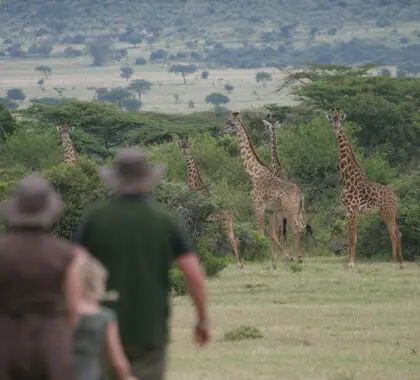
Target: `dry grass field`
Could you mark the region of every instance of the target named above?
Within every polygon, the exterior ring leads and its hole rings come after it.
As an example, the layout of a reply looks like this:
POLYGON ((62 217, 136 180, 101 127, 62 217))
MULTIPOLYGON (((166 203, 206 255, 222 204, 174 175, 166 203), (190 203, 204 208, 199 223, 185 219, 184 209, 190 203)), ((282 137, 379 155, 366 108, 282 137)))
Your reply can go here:
POLYGON ((417 264, 409 263, 405 270, 394 269, 390 263, 376 263, 358 262, 356 269, 350 270, 345 266, 345 259, 333 258, 310 258, 304 263, 303 270, 295 272, 282 265, 275 272, 267 264, 247 264, 241 273, 232 265, 224 270, 219 277, 208 281, 213 331, 213 342, 206 350, 198 350, 192 342, 192 327, 194 320, 194 313, 188 297, 178 297, 173 300, 172 339, 170 355, 168 380, 282 380, 308 379, 313 380, 414 380, 420 378, 420 335, 419 326, 420 304, 420 285, 419 268, 417 264), (224 339, 224 333, 241 325, 246 325, 260 329, 263 338, 229 342, 224 339))
MULTIPOLYGON (((285 94, 280 95, 273 92, 280 84, 284 74, 275 68, 263 69, 272 74, 273 79, 265 88, 255 82, 255 73, 262 70, 253 69, 245 70, 225 69, 211 69, 201 68, 194 74, 187 77, 188 84, 184 85, 181 75, 176 75, 168 72, 168 68, 158 64, 154 65, 132 66, 134 74, 131 80, 140 79, 145 79, 153 83, 152 90, 144 95, 142 110, 169 113, 184 113, 207 110, 211 109, 211 105, 205 103, 205 97, 212 92, 221 92, 230 97, 230 103, 226 106, 231 109, 242 109, 250 107, 259 107, 269 103, 291 104, 291 99, 285 94), (223 88, 226 83, 233 85, 234 89, 231 94, 227 94, 223 88), (208 80, 201 79, 200 75, 203 70, 209 71, 208 80), (191 99, 195 104, 195 108, 189 108, 188 103, 191 99), (179 103, 175 104, 175 94, 179 94, 179 103)), ((129 82, 119 76, 121 64, 114 64, 103 67, 91 67, 89 57, 81 57, 76 59, 52 58, 48 59, 4 60, 0 61, 0 97, 5 96, 8 89, 16 87, 23 90, 27 98, 20 107, 24 107, 30 104, 28 100, 32 98, 49 97, 59 97, 54 87, 66 88, 62 96, 69 98, 77 98, 83 100, 93 100, 95 92, 88 87, 126 87, 129 82), (35 71, 35 67, 42 64, 51 66, 53 70, 52 75, 45 82, 43 91, 38 87, 37 82, 42 76, 39 72, 35 71)), ((129 49, 129 57, 148 56, 145 52, 141 53, 140 49, 129 49)), ((136 58, 128 58, 131 63, 136 58)))

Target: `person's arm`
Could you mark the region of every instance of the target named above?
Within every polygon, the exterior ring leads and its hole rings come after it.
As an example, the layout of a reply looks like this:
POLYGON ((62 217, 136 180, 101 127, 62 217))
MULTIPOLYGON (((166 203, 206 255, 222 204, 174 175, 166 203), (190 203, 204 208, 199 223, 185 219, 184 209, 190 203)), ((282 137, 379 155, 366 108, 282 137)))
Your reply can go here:
POLYGON ((188 292, 194 303, 197 312, 198 322, 199 325, 203 325, 208 323, 207 298, 206 284, 205 277, 201 269, 199 260, 196 254, 191 252, 186 252, 175 261, 178 267, 184 274, 187 284, 188 292))
POLYGON ((131 375, 131 370, 129 362, 127 359, 123 349, 122 343, 121 343, 117 321, 114 320, 108 324, 105 336, 105 345, 106 353, 107 357, 111 364, 114 370, 118 380, 125 380, 130 379, 131 375))
POLYGON ((73 252, 74 252, 74 256, 67 268, 65 280, 64 285, 64 290, 66 298, 69 318, 71 326, 73 327, 77 324, 79 319, 78 306, 82 297, 82 290, 79 276, 80 266, 83 256, 88 253, 81 247, 76 247, 73 252))
POLYGON ((173 249, 176 266, 183 272, 187 283, 188 292, 194 303, 197 312, 198 320, 198 325, 203 325, 208 323, 207 304, 207 294, 205 277, 201 269, 199 259, 195 253, 193 246, 187 234, 178 225, 175 229, 175 233, 173 239, 173 249))

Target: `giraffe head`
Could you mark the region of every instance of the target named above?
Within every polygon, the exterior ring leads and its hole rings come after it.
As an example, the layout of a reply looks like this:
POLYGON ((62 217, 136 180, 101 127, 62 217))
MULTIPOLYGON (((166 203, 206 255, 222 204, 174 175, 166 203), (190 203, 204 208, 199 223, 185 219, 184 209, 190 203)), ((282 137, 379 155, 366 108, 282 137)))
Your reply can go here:
POLYGON ((331 114, 326 113, 326 116, 329 121, 331 121, 332 126, 334 131, 337 132, 341 130, 342 128, 341 122, 345 120, 346 116, 346 114, 341 111, 337 110, 335 110, 331 112, 331 114))
POLYGON ((60 134, 61 136, 66 135, 68 135, 74 131, 74 127, 69 128, 68 124, 61 124, 63 125, 56 126, 57 130, 60 134))
POLYGON ((273 134, 277 128, 281 127, 281 123, 277 120, 276 120, 269 114, 268 114, 265 119, 262 120, 263 123, 266 128, 266 130, 269 134, 273 134))
POLYGON ((235 135, 239 130, 240 126, 238 115, 239 115, 239 112, 232 112, 230 116, 228 118, 225 124, 225 125, 222 129, 221 133, 222 135, 227 134, 235 135))
POLYGON ((181 142, 177 142, 178 147, 184 152, 188 152, 190 151, 191 143, 187 141, 179 141, 181 142))

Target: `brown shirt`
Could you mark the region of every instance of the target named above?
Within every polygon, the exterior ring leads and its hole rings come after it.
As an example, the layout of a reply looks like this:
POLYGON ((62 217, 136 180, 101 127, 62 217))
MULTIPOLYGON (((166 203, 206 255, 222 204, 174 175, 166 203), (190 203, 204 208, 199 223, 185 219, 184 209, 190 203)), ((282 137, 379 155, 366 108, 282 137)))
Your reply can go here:
POLYGON ((66 312, 66 298, 64 292, 64 284, 67 268, 73 257, 72 246, 69 242, 49 236, 41 231, 31 230, 11 231, 0 239, 0 343, 0 379, 21 378, 31 374, 30 378, 35 378, 68 380, 72 379, 72 356, 71 347, 72 331, 66 312))

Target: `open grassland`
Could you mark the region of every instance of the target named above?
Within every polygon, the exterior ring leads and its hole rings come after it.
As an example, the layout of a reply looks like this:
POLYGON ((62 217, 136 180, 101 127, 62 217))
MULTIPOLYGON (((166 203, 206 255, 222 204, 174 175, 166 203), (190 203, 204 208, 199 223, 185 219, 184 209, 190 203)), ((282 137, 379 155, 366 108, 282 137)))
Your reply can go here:
MULTIPOLYGON (((169 113, 186 113, 212 109, 211 105, 205 103, 205 97, 212 92, 222 92, 230 98, 228 108, 241 110, 248 107, 258 107, 268 103, 291 104, 291 99, 285 94, 280 95, 274 92, 285 74, 274 68, 263 69, 272 74, 273 80, 265 87, 255 82, 255 73, 261 70, 253 69, 209 69, 209 79, 201 79, 201 71, 207 68, 199 69, 196 73, 187 77, 188 84, 184 85, 181 75, 176 75, 168 72, 168 68, 158 64, 154 65, 133 66, 134 74, 130 80, 145 79, 153 83, 152 90, 144 95, 142 110, 169 113), (227 94, 224 89, 226 82, 235 87, 231 94, 227 94), (194 102, 196 108, 189 108, 187 104, 190 100, 194 102), (175 103, 175 94, 179 94, 179 103, 175 103)), ((0 60, 0 97, 5 96, 8 89, 13 88, 22 88, 27 98, 20 107, 29 105, 29 99, 45 97, 59 97, 54 87, 66 88, 62 96, 69 98, 76 98, 82 100, 92 100, 96 93, 89 87, 125 87, 130 83, 120 77, 120 68, 123 64, 115 64, 102 67, 91 67, 88 56, 75 59, 64 59, 59 58, 24 60, 0 60), (35 71, 35 67, 41 64, 51 66, 53 70, 52 74, 44 84, 45 92, 36 84, 43 74, 35 71)), ((142 56, 131 51, 140 49, 129 49, 129 56, 142 56)), ((130 63, 135 58, 129 58, 130 63)))
POLYGON ((390 263, 358 263, 353 271, 346 268, 345 259, 331 258, 306 259, 302 271, 293 272, 283 265, 273 272, 269 265, 247 264, 241 273, 233 266, 224 269, 219 278, 208 280, 213 330, 213 342, 207 349, 200 351, 192 344, 192 328, 194 314, 188 297, 177 297, 173 301, 172 343, 170 347, 169 380, 199 380, 309 379, 313 380, 376 379, 419 379, 420 367, 419 353, 420 345, 419 317, 420 313, 420 280, 418 264, 409 263, 405 270, 394 269, 390 263), (264 338, 230 342, 224 340, 224 333, 243 324, 259 328, 264 338))

